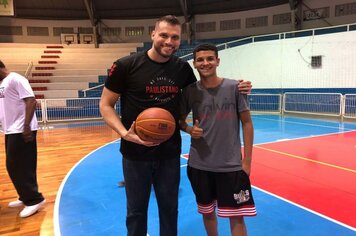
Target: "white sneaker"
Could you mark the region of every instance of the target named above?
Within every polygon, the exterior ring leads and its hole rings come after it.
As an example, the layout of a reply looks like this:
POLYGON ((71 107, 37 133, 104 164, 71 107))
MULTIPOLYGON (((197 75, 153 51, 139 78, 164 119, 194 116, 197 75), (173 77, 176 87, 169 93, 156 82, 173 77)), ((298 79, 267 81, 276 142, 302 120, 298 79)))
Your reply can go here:
POLYGON ((14 201, 13 201, 8 204, 8 207, 13 208, 19 207, 24 205, 22 201, 18 200, 14 201))
POLYGON ((20 213, 20 217, 24 218, 32 215, 36 213, 42 206, 46 201, 45 198, 43 201, 35 205, 29 206, 25 206, 25 207, 20 213))

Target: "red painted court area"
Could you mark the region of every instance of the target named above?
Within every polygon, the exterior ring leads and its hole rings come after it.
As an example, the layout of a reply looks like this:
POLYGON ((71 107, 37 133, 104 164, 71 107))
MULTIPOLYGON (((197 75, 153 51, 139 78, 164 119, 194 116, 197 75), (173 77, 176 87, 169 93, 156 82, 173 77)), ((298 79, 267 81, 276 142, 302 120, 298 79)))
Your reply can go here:
POLYGON ((254 149, 251 181, 253 185, 291 201, 340 222, 350 226, 356 228, 356 147, 356 131, 349 132, 278 142, 267 144, 255 145, 254 149))

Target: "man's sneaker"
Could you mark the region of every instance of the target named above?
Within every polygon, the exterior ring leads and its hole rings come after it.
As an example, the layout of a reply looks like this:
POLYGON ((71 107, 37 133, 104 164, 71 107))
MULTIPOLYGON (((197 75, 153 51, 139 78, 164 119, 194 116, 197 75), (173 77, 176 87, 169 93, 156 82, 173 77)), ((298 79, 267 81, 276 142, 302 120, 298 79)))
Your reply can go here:
POLYGON ((42 206, 46 201, 45 198, 43 201, 35 205, 29 206, 25 206, 25 207, 20 213, 20 217, 24 218, 32 215, 36 213, 42 206))
POLYGON ((8 207, 13 208, 19 207, 24 205, 22 201, 18 200, 14 201, 13 201, 8 204, 8 207))
POLYGON ((119 187, 125 187, 126 184, 125 181, 119 181, 118 184, 119 187))

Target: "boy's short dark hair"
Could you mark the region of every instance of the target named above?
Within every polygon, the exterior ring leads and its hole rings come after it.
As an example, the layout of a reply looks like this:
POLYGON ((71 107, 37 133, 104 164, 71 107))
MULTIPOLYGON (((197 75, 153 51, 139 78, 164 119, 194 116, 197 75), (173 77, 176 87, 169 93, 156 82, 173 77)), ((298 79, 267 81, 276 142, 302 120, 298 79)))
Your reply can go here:
POLYGON ((214 51, 217 58, 218 56, 218 51, 217 47, 213 44, 209 43, 204 43, 199 45, 194 48, 193 53, 194 61, 196 58, 196 53, 200 51, 214 51))
POLYGON ((169 24, 174 26, 177 25, 181 26, 181 24, 179 20, 176 16, 172 15, 165 15, 167 16, 160 17, 156 22, 156 26, 161 22, 165 22, 169 23, 169 24))
POLYGON ((5 68, 6 67, 4 63, 0 60, 0 68, 5 68))

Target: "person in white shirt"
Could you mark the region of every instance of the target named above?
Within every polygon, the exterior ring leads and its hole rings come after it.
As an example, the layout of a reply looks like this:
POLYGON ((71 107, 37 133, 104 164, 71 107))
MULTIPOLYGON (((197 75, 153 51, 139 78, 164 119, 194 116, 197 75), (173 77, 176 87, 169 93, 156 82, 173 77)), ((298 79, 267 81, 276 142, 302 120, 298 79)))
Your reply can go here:
POLYGON ((37 133, 38 125, 35 111, 37 103, 33 92, 27 79, 19 74, 14 72, 9 72, 2 61, 0 59, 0 121, 5 137, 6 169, 19 197, 18 200, 9 203, 8 207, 16 207, 25 206, 20 213, 20 217, 27 217, 33 215, 42 207, 45 202, 43 195, 38 191, 37 176, 36 172, 37 166, 37 141, 36 137, 37 133))

